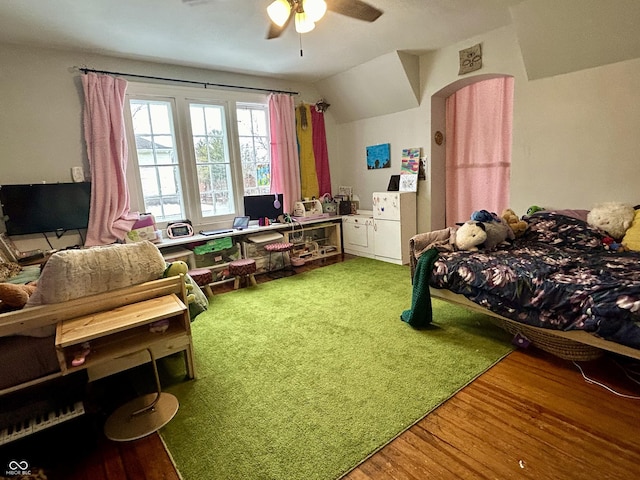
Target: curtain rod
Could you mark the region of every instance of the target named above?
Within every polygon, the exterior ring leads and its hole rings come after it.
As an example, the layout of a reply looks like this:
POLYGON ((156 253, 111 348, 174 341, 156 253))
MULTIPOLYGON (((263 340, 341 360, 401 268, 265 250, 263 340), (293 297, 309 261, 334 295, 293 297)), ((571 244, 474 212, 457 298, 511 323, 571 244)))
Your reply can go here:
POLYGON ((82 67, 74 67, 86 74, 88 72, 112 75, 116 75, 137 78, 183 83, 203 86, 205 89, 210 86, 245 90, 258 91, 272 93, 279 93, 293 95, 299 95, 299 92, 288 91, 284 90, 269 89, 256 87, 251 87, 236 85, 221 84, 197 81, 178 79, 163 77, 134 74, 110 71, 99 70, 82 67))

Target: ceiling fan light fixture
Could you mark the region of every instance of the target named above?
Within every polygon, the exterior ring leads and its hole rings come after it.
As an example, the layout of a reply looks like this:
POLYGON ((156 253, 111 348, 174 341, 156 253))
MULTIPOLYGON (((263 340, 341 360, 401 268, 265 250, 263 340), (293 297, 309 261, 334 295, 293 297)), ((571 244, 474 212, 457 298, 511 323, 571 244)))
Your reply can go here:
POLYGON ((295 15, 295 26, 296 32, 301 33, 307 33, 311 31, 315 28, 315 24, 309 17, 306 12, 297 12, 295 15))
POLYGON ((311 21, 316 22, 320 20, 325 14, 327 10, 327 3, 323 0, 303 0, 302 6, 304 11, 311 20, 311 21))
POLYGON ((267 8, 267 12, 269 17, 273 23, 280 27, 284 25, 289 17, 291 10, 291 6, 287 0, 274 0, 267 8))

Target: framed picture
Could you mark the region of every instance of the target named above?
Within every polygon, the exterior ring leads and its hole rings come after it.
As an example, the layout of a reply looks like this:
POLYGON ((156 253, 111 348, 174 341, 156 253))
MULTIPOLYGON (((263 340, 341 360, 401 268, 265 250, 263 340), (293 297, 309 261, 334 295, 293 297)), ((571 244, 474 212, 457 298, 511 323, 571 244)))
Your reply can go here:
POLYGON ((370 146, 366 147, 366 154, 367 168, 369 169, 390 168, 390 144, 386 143, 388 144, 383 144, 370 146))
POLYGON ((352 196, 352 190, 353 190, 351 186, 339 186, 338 191, 338 196, 345 197, 344 199, 347 200, 351 200, 352 196))

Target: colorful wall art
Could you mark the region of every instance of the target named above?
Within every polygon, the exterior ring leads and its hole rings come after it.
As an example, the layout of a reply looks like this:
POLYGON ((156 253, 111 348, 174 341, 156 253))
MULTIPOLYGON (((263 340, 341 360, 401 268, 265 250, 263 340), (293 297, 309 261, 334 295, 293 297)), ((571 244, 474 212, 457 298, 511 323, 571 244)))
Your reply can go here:
POLYGON ((410 148, 402 150, 402 159, 400 179, 400 191, 417 191, 418 177, 420 166, 420 148, 410 148))
POLYGON ((369 169, 390 168, 390 144, 380 144, 366 147, 367 164, 367 168, 369 169))

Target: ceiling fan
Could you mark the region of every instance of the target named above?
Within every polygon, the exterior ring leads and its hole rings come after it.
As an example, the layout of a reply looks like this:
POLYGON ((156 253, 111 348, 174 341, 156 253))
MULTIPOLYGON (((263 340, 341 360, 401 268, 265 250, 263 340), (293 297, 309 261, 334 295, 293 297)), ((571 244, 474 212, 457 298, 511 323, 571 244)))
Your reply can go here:
POLYGON ((357 0, 305 0, 274 0, 267 8, 267 12, 272 22, 267 35, 267 39, 273 39, 279 37, 286 28, 293 18, 295 23, 297 33, 307 33, 315 28, 315 23, 323 17, 327 10, 371 23, 381 16, 383 12, 363 1, 357 0))

